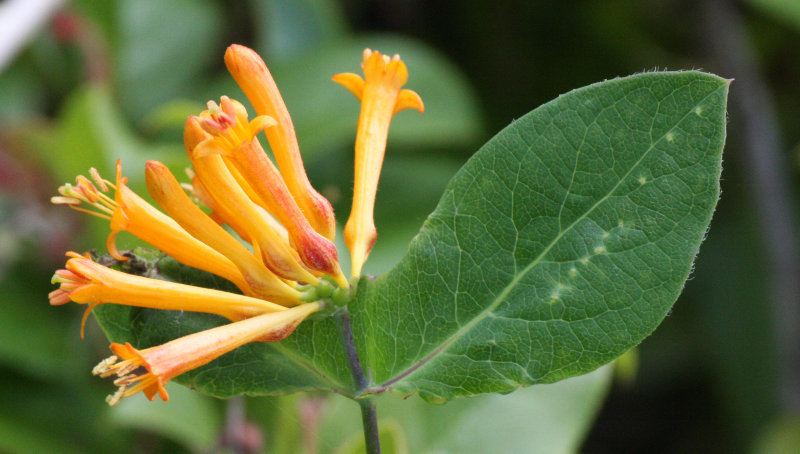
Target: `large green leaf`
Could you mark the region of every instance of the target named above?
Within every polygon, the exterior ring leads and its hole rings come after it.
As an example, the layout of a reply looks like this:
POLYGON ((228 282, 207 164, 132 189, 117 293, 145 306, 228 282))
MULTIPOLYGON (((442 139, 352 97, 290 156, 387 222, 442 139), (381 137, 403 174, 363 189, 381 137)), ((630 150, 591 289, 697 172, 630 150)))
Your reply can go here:
MULTIPOLYGON (((698 72, 644 74, 597 84, 565 94, 515 122, 486 144, 451 181, 440 203, 411 244, 407 257, 384 277, 361 281, 356 300, 349 305, 359 354, 378 391, 419 392, 424 399, 437 401, 485 392, 508 392, 522 385, 552 382, 591 371, 629 350, 655 329, 673 304, 686 279, 717 200, 728 81, 698 72)), ((177 379, 211 395, 272 394, 314 389, 332 389, 351 394, 353 386, 334 321, 329 317, 306 321, 287 339, 273 344, 251 343, 177 379)), ((141 348, 224 323, 219 317, 192 313, 108 307, 96 313, 110 337, 130 339, 141 348)), ((203 275, 162 258, 150 263, 162 277, 198 285, 218 286, 203 275)))
POLYGON ((394 270, 374 281, 364 282, 352 309, 359 350, 377 385, 405 393, 419 392, 423 398, 436 401, 486 392, 509 392, 520 386, 552 382, 588 372, 624 353, 652 332, 666 315, 682 289, 718 198, 728 81, 698 72, 643 74, 605 82, 574 91, 540 107, 503 130, 487 144, 454 176, 437 208, 411 244, 408 255, 394 270))

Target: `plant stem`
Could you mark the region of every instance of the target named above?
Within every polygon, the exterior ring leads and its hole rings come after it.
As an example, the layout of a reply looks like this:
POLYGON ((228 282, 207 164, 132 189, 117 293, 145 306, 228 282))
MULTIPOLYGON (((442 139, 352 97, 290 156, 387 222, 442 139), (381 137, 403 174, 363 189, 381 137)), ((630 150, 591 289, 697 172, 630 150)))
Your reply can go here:
POLYGON ((358 400, 362 414, 362 419, 364 430, 366 450, 367 454, 380 454, 380 448, 379 431, 377 421, 377 411, 375 403, 372 398, 363 398, 358 400))
MULTIPOLYGON (((344 306, 335 316, 338 323, 342 344, 353 378, 357 395, 369 387, 369 383, 362 366, 359 360, 353 337, 348 309, 344 306)), ((358 398, 357 401, 361 409, 366 449, 367 454, 380 454, 380 445, 377 418, 377 410, 374 401, 370 398, 358 398)))

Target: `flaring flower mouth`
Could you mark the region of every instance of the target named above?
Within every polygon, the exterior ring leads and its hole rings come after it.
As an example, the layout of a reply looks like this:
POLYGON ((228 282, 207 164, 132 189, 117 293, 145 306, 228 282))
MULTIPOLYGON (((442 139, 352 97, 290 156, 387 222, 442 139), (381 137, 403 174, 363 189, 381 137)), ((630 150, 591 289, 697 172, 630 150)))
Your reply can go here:
POLYGON ((417 109, 421 114, 424 110, 424 104, 416 92, 401 88, 408 80, 408 72, 405 64, 397 54, 391 58, 376 51, 365 49, 361 66, 364 74, 364 78, 356 74, 346 73, 335 75, 332 79, 346 88, 361 101, 361 112, 359 118, 355 149, 355 175, 353 201, 350 216, 345 227, 345 241, 351 253, 351 276, 355 278, 360 276, 362 268, 377 238, 377 233, 374 223, 374 204, 391 120, 396 113, 409 108, 417 109))

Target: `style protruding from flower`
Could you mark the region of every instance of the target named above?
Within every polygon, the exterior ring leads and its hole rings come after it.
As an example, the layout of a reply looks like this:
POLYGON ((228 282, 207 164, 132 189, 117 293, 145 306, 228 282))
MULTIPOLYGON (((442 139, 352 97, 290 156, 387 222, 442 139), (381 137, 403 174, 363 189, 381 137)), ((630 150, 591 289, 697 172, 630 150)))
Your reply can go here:
MULTIPOLYGON (((111 343, 112 356, 100 363, 92 373, 113 379, 119 390, 107 399, 112 406, 123 398, 142 391, 148 399, 169 399, 164 386, 170 380, 247 343, 280 341, 290 334, 306 317, 329 306, 349 303, 352 289, 340 266, 333 241, 336 228, 332 205, 311 186, 302 162, 292 120, 265 63, 253 50, 234 44, 225 52, 225 64, 255 109, 256 115, 250 120, 244 105, 226 96, 208 103, 205 110, 185 121, 184 144, 192 166, 188 184, 181 184, 165 164, 149 160, 145 166, 145 182, 150 195, 164 213, 132 191, 117 161, 115 182, 103 179, 93 167, 88 177, 77 176, 75 185, 65 184, 51 201, 105 219, 111 225, 106 247, 117 263, 106 266, 86 255, 70 252, 64 269, 57 270, 51 282, 60 286, 48 295, 51 305, 64 305, 70 301, 87 306, 81 325, 81 338, 88 315, 98 304, 115 304, 155 309, 199 312, 220 315, 232 323, 182 337, 155 347, 139 350, 128 344, 111 343), (160 262, 148 263, 144 268, 117 249, 117 235, 125 230, 183 264, 227 279, 238 287, 241 294, 166 281, 159 274, 160 262), (259 142, 258 134, 265 133, 276 165, 259 142), (115 267, 137 270, 133 275, 115 267)), ((391 58, 366 50, 362 59, 365 79, 350 73, 333 77, 363 101, 356 142, 356 170, 353 208, 344 235, 353 257, 352 277, 358 277, 376 237, 372 216, 374 202, 391 116, 407 107, 423 110, 422 100, 413 92, 401 88, 407 80, 406 66, 397 56, 391 58)))
POLYGON ((363 54, 362 69, 365 78, 353 73, 336 74, 332 79, 346 88, 361 101, 361 111, 359 116, 355 148, 355 173, 353 201, 350 216, 344 229, 345 241, 351 253, 351 277, 358 277, 377 237, 373 216, 375 199, 388 136, 389 127, 393 116, 403 110, 413 108, 422 113, 424 109, 424 103, 416 92, 401 87, 408 81, 408 72, 405 64, 397 54, 391 57, 366 49, 363 54))

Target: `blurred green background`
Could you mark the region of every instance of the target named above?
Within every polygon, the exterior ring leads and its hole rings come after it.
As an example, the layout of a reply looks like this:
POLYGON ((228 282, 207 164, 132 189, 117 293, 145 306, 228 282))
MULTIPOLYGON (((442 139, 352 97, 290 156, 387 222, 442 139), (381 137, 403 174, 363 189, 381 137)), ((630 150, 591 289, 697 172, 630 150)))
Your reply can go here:
POLYGON ((236 399, 227 404, 172 385, 169 404, 148 402, 139 395, 110 410, 102 400, 113 386, 88 374, 93 365, 108 355, 107 342, 91 320, 85 341, 79 342, 80 307, 50 308, 46 302, 53 270, 63 266, 65 250, 103 249, 107 223, 47 203, 58 187, 94 165, 108 177, 119 157, 134 188, 143 193, 143 162, 159 158, 179 173, 187 164, 180 135, 184 119, 224 93, 245 101, 223 67, 222 54, 229 43, 252 46, 266 58, 292 114, 312 182, 333 202, 341 223, 347 216, 352 182, 352 150, 359 104, 329 77, 337 72, 357 72, 363 47, 401 54, 410 69, 409 87, 425 100, 426 114, 402 113, 394 119, 376 210, 379 239, 365 271, 379 275, 395 263, 456 170, 492 134, 535 107, 571 89, 602 80, 655 69, 704 69, 732 79, 722 199, 690 280, 670 317, 639 349, 610 368, 566 382, 434 406, 384 395, 378 403, 385 452, 541 453, 800 453, 800 256, 797 244, 797 189, 800 135, 800 3, 796 0, 746 0, 471 1, 259 0, 239 1, 143 0, 6 0, 0 4, 0 400, 0 452, 122 452, 145 453, 189 452, 358 453, 361 434, 357 406, 339 397, 308 395, 236 399))

